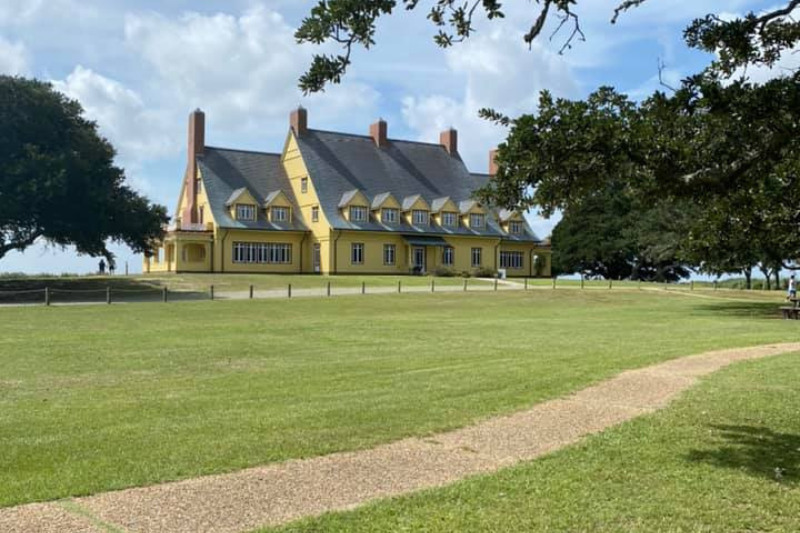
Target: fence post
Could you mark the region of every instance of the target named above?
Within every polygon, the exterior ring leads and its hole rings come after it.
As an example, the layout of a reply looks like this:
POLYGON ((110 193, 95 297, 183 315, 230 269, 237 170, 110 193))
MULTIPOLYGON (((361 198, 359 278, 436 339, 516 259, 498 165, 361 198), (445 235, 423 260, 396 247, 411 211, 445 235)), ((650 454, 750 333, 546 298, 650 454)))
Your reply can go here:
POLYGON ((214 285, 210 285, 210 290, 209 295, 210 293, 210 299, 213 301, 215 298, 214 285))
POLYGON ((690 282, 690 290, 693 291, 694 289, 694 282, 692 279, 690 282))
POLYGON ((288 298, 292 298, 292 286, 290 282, 288 285, 288 287, 287 294, 288 298))
POLYGON ((249 298, 252 300, 254 297, 254 286, 252 285, 250 285, 249 290, 249 298))
POLYGON ((494 291, 497 291, 498 289, 498 280, 496 277, 494 280, 494 291))
POLYGON ((464 278, 464 282, 463 289, 465 292, 467 291, 468 279, 469 278, 464 278))
POLYGON ((401 293, 401 280, 398 280, 398 293, 401 293))
POLYGON ((111 287, 109 286, 107 286, 106 293, 106 303, 110 305, 112 303, 111 300, 111 287))
POLYGON ((611 278, 609 280, 609 284, 608 289, 611 290, 612 288, 612 284, 613 282, 611 278))
POLYGON ((435 292, 435 281, 432 277, 431 282, 431 291, 432 293, 435 292))
POLYGON ((362 281, 361 294, 365 294, 366 292, 366 285, 365 281, 362 281))
POLYGON ((327 296, 330 297, 331 295, 331 283, 329 280, 327 283, 327 296))
POLYGON ((163 303, 167 303, 168 301, 168 291, 167 287, 163 287, 162 292, 162 299, 163 303))
POLYGON ((584 289, 584 276, 585 275, 581 274, 581 279, 580 288, 583 289, 584 289))
POLYGON ((524 280, 524 290, 528 291, 528 279, 527 276, 524 280))
POLYGON ((556 282, 557 278, 555 277, 553 277, 552 287, 554 291, 556 288, 556 282))
POLYGON ((717 290, 717 280, 714 280, 713 284, 714 290, 717 290))
POLYGON ((50 291, 49 287, 45 287, 45 304, 46 306, 50 306, 50 291))
POLYGON ((639 279, 638 282, 638 287, 637 287, 640 291, 641 289, 641 279, 639 279))

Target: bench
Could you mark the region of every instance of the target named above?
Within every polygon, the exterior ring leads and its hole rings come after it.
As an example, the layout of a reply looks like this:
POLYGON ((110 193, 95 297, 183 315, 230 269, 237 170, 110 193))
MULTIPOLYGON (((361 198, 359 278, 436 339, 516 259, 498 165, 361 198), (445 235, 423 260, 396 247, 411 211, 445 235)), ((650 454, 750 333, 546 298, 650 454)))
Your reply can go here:
POLYGON ((782 313, 784 319, 799 319, 800 308, 793 306, 781 306, 780 309, 782 313))

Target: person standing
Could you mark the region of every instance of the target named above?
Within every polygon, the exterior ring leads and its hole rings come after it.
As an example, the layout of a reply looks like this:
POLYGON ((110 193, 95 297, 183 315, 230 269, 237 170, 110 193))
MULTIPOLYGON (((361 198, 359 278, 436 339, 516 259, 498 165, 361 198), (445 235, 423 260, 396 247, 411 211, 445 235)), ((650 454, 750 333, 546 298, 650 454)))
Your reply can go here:
POLYGON ((106 264, 104 260, 102 258, 99 263, 99 271, 100 275, 104 275, 105 273, 106 264))
POLYGON ((796 275, 792 274, 789 279, 788 286, 787 299, 792 300, 796 299, 797 292, 796 285, 795 276, 796 275))

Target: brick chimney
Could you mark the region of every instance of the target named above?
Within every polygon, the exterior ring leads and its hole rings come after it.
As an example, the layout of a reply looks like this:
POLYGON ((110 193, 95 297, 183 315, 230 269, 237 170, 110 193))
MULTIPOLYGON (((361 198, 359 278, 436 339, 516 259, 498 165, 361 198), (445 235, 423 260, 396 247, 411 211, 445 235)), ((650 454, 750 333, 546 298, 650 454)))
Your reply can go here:
POLYGON ((458 135, 457 130, 450 128, 440 133, 440 144, 445 147, 449 154, 453 156, 458 156, 458 135))
POLYGON ((498 166, 496 161, 497 151, 498 150, 494 149, 489 151, 489 175, 496 176, 498 171, 498 166))
POLYGON ((370 126, 370 135, 373 139, 378 147, 385 147, 388 143, 387 132, 388 134, 388 126, 386 122, 382 119, 370 126))
POLYGON ((188 128, 187 167, 185 177, 186 198, 187 202, 184 210, 181 216, 181 221, 188 223, 198 223, 198 215, 196 207, 197 201, 197 189, 196 184, 198 175, 196 161, 197 157, 204 155, 205 149, 205 114, 198 108, 190 114, 188 128))
POLYGON ((296 136, 300 136, 304 135, 308 129, 307 110, 300 105, 296 110, 292 111, 290 115, 290 125, 296 136))

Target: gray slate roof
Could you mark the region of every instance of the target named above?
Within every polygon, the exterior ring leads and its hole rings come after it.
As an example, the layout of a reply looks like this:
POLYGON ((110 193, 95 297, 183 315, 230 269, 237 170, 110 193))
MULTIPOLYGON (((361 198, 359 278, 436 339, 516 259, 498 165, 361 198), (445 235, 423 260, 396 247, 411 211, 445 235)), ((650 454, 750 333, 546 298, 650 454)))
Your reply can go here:
POLYGON ((222 228, 281 230, 286 231, 307 231, 306 227, 294 216, 292 221, 273 223, 267 219, 260 205, 257 210, 257 219, 253 221, 240 221, 231 217, 225 203, 239 189, 246 189, 259 201, 264 201, 272 191, 282 190, 292 204, 297 205, 292 189, 281 162, 279 154, 274 154, 206 147, 204 155, 196 157, 201 172, 205 189, 215 221, 222 228))
POLYGON ((457 204, 470 199, 473 191, 485 184, 491 178, 485 174, 470 173, 460 158, 451 156, 442 145, 390 139, 384 148, 376 147, 372 137, 315 130, 309 130, 297 139, 304 160, 312 179, 326 217, 335 229, 345 229, 445 235, 450 234, 496 237, 514 241, 540 241, 526 223, 524 234, 508 235, 502 232, 496 222, 488 216, 486 227, 478 231, 463 227, 447 228, 435 225, 417 227, 403 223, 386 225, 377 220, 366 222, 349 222, 341 216, 339 204, 344 192, 359 190, 369 199, 389 191, 406 206, 409 197, 420 195, 429 203, 438 198, 448 196, 457 204))

